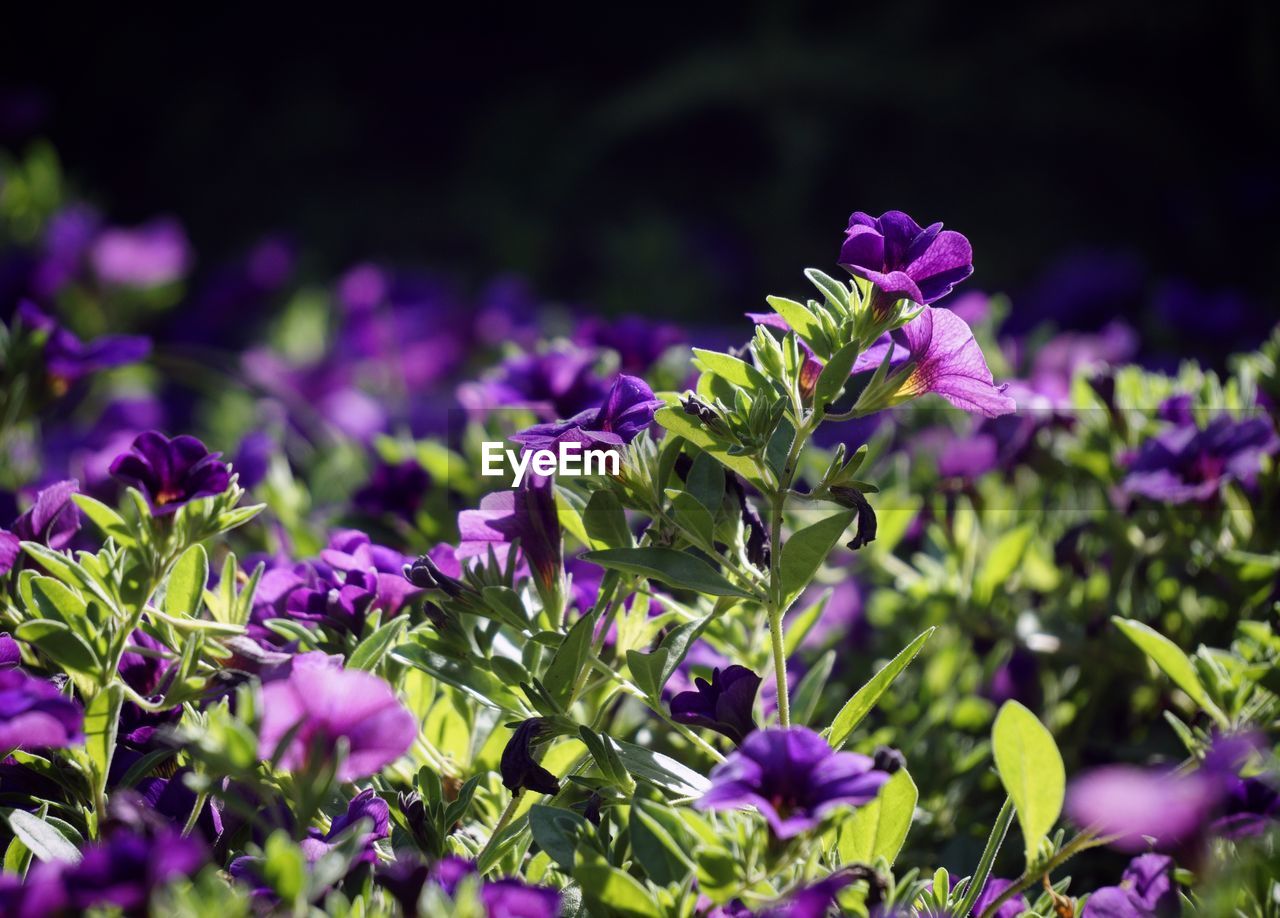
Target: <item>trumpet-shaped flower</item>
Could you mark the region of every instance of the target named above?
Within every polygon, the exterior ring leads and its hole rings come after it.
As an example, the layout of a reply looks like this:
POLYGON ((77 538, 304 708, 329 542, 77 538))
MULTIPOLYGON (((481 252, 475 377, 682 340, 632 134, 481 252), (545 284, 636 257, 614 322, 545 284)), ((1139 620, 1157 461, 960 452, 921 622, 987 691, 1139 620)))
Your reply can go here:
MULTIPOLYGON (((939 395, 957 407, 993 417, 1013 412, 1016 407, 1015 400, 1004 394, 1006 386, 996 386, 983 354, 968 325, 958 316, 947 310, 925 307, 920 314, 900 329, 906 352, 905 358, 896 350, 891 362, 911 361, 911 368, 895 392, 895 401, 931 393, 939 395)), ((886 339, 868 351, 864 358, 881 348, 894 346, 886 339)), ((870 359, 861 365, 868 367, 870 359)))
POLYGON ((618 447, 629 443, 641 432, 652 424, 655 410, 663 404, 643 380, 637 377, 624 375, 615 380, 602 405, 597 409, 588 409, 566 420, 536 425, 512 436, 511 440, 521 444, 527 450, 557 449, 560 443, 580 443, 585 448, 618 447))
POLYGON ((955 231, 943 231, 941 221, 922 229, 911 217, 901 211, 888 211, 876 219, 860 211, 851 215, 838 263, 851 273, 870 281, 883 292, 895 298, 905 298, 922 305, 932 303, 948 294, 954 286, 973 273, 972 250, 967 238, 955 231))
POLYGON ((126 484, 137 488, 145 497, 154 516, 169 515, 194 499, 222 494, 230 484, 230 470, 217 453, 210 453, 205 445, 195 437, 183 435, 170 439, 155 430, 138 435, 129 451, 119 456, 112 462, 110 471, 113 477, 126 484))
POLYGON ((710 682, 697 676, 694 690, 677 694, 670 702, 672 719, 679 723, 704 727, 718 732, 739 744, 756 729, 753 713, 755 699, 762 680, 756 673, 744 666, 734 665, 724 669, 714 668, 710 682))

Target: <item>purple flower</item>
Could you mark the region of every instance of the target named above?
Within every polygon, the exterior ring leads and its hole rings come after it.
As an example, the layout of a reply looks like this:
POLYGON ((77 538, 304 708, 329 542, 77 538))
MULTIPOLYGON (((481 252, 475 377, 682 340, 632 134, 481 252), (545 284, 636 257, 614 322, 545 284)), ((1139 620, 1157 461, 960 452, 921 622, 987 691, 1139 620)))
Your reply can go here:
POLYGON ((378 872, 377 879, 398 901, 406 915, 417 914, 419 898, 427 882, 435 883, 449 898, 456 898, 463 881, 474 877, 479 883, 479 898, 488 918, 555 918, 560 908, 560 893, 555 889, 528 885, 514 879, 481 880, 473 862, 451 854, 428 867, 419 862, 403 858, 378 872))
POLYGON ((335 570, 346 574, 346 582, 350 583, 354 576, 359 575, 372 578, 374 585, 374 604, 383 610, 385 618, 397 614, 418 590, 405 579, 403 572, 405 565, 411 562, 411 558, 391 548, 373 543, 368 535, 358 530, 339 530, 331 536, 328 547, 321 552, 321 559, 335 570))
POLYGON ((505 360, 491 378, 479 383, 465 384, 458 389, 459 400, 470 412, 479 413, 501 409, 524 408, 533 411, 546 421, 568 418, 599 405, 606 395, 605 384, 594 372, 596 353, 574 347, 562 347, 535 354, 524 354, 505 360))
POLYGON ((578 322, 574 340, 583 346, 608 348, 619 354, 622 373, 643 374, 670 348, 687 340, 685 334, 677 325, 656 322, 640 316, 623 316, 609 320, 593 317, 584 318, 578 322))
POLYGON ((355 670, 336 669, 329 666, 296 660, 289 678, 271 682, 263 687, 259 755, 268 760, 289 731, 301 724, 280 758, 281 767, 295 771, 314 764, 313 756, 330 754, 339 738, 348 741, 348 754, 336 773, 339 781, 352 781, 372 775, 404 754, 417 736, 418 726, 415 716, 399 702, 389 684, 371 673, 355 670))
POLYGON ((734 665, 723 670, 714 668, 710 682, 699 677, 695 679, 695 690, 678 694, 670 702, 672 719, 679 723, 700 726, 718 732, 739 744, 757 728, 753 718, 753 706, 762 679, 747 667, 734 665))
POLYGON ((491 493, 482 498, 479 509, 462 511, 458 518, 461 541, 456 552, 457 559, 464 564, 471 558, 486 558, 491 547, 500 563, 505 563, 511 544, 518 540, 523 557, 527 560, 540 587, 547 592, 556 589, 562 574, 562 544, 561 529, 550 478, 538 480, 536 475, 528 475, 519 489, 491 493))
POLYGON ((973 273, 971 246, 965 236, 953 231, 943 231, 940 222, 923 229, 909 216, 899 211, 888 211, 877 219, 859 211, 851 215, 838 263, 855 275, 870 281, 894 299, 905 298, 922 305, 932 303, 948 294, 954 286, 973 273))
POLYGON ((2 633, 0 637, 0 670, 7 670, 15 668, 21 664, 21 655, 19 645, 9 633, 2 633))
POLYGON ((270 434, 260 430, 250 432, 242 439, 231 464, 238 477, 238 484, 247 490, 254 488, 265 479, 270 467, 272 457, 277 451, 276 443, 270 434))
POLYGON ((1021 644, 1016 644, 1008 658, 999 664, 983 688, 981 695, 999 706, 1010 700, 1016 700, 1032 709, 1039 707, 1042 694, 1039 678, 1039 664, 1034 653, 1021 644))
MULTIPOLYGON (((912 368, 900 385, 894 398, 900 399, 932 393, 938 394, 957 407, 993 417, 1013 412, 1016 407, 1015 400, 1004 394, 1005 386, 996 386, 983 354, 968 325, 948 310, 925 307, 921 314, 900 329, 912 368)), ((872 366, 868 358, 878 348, 892 346, 885 339, 860 357, 855 371, 872 366)))
POLYGON ((1077 777, 1069 787, 1065 807, 1070 818, 1080 826, 1095 828, 1100 834, 1119 836, 1113 843, 1119 850, 1133 852, 1147 850, 1151 839, 1158 849, 1169 850, 1191 840, 1199 834, 1217 805, 1219 794, 1215 781, 1199 773, 1180 776, 1167 772, 1114 764, 1096 769, 1077 777))
POLYGON ((163 286, 180 280, 190 268, 192 257, 190 246, 181 225, 175 220, 161 218, 135 228, 114 228, 103 231, 94 242, 89 254, 96 275, 107 284, 143 288, 163 286))
POLYGON ((65 549, 80 528, 80 511, 70 497, 78 491, 78 481, 66 480, 52 484, 38 492, 32 506, 15 520, 8 531, 0 530, 0 575, 7 573, 17 565, 20 555, 20 541, 35 542, 55 550, 65 549))
POLYGON ((34 677, 17 668, 0 670, 0 754, 5 755, 16 749, 59 748, 78 744, 82 739, 83 711, 79 704, 67 697, 51 682, 34 677))
POLYGON ((711 789, 695 803, 695 808, 716 810, 755 806, 764 816, 776 836, 785 840, 817 827, 830 812, 842 806, 858 806, 873 800, 890 775, 874 770, 872 758, 861 754, 834 751, 820 735, 803 727, 755 731, 710 774, 711 789))
POLYGON ((541 718, 530 718, 520 723, 505 747, 500 759, 500 770, 504 786, 514 794, 527 789, 546 795, 553 795, 559 792, 560 786, 554 775, 537 762, 532 747, 545 725, 541 718))
MULTIPOLYGON (((1004 892, 1013 885, 1013 881, 997 878, 993 876, 988 878, 975 902, 970 915, 979 916, 1004 892)), ((1030 907, 1024 895, 1018 894, 1005 901, 995 914, 995 918, 1018 918, 1024 911, 1028 911, 1030 907)))
POLYGON ((1218 416, 1203 431, 1192 425, 1180 426, 1145 440, 1131 464, 1121 487, 1129 494, 1172 503, 1203 501, 1215 497, 1224 482, 1235 480, 1252 487, 1264 456, 1274 454, 1280 446, 1280 441, 1267 418, 1257 417, 1236 421, 1226 416, 1218 416))
POLYGON ((155 430, 138 435, 129 451, 117 457, 110 466, 112 476, 127 485, 135 487, 144 495, 153 514, 159 516, 171 514, 190 501, 223 493, 230 485, 230 470, 217 453, 210 453, 202 442, 195 437, 183 435, 170 439, 155 430))
POLYGON ((1182 914, 1177 889, 1172 875, 1173 861, 1167 856, 1156 854, 1145 854, 1133 859, 1125 871, 1118 886, 1100 888, 1089 896, 1082 918, 1170 918, 1182 914))
POLYGON ((308 837, 301 842, 301 848, 308 862, 314 863, 331 850, 341 834, 363 819, 368 821, 368 825, 361 839, 361 851, 357 858, 357 863, 372 863, 376 862, 375 841, 390 837, 390 812, 388 804, 371 789, 366 789, 358 794, 351 800, 345 813, 333 819, 329 831, 325 834, 314 828, 309 829, 308 837))
POLYGON ((19 305, 18 314, 26 326, 47 335, 43 349, 44 366, 56 394, 64 394, 71 384, 96 372, 141 361, 147 357, 151 348, 151 340, 140 336, 111 335, 98 338, 90 342, 83 342, 55 319, 43 313, 28 301, 19 305))
POLYGON ((652 424, 655 410, 662 405, 645 382, 637 377, 622 375, 614 382, 604 402, 599 408, 584 411, 567 420, 540 424, 514 435, 510 439, 523 445, 526 450, 557 449, 559 443, 581 443, 583 448, 616 447, 630 443, 637 435, 652 424))
POLYGON ((420 463, 412 458, 401 463, 393 464, 380 461, 376 464, 369 481, 353 494, 352 503, 357 510, 370 516, 392 515, 412 523, 430 487, 430 477, 420 463))
POLYGON ((762 914, 763 918, 827 918, 839 892, 855 881, 851 873, 833 873, 817 882, 795 892, 780 906, 769 909, 762 914))

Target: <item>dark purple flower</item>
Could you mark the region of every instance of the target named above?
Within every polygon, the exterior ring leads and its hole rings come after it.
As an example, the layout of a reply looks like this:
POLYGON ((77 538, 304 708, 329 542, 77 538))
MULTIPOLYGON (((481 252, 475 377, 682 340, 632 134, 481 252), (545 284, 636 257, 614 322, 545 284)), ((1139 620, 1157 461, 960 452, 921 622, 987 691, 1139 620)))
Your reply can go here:
POLYGON ((399 613, 406 603, 419 590, 406 580, 403 573, 405 565, 411 562, 411 558, 391 548, 373 543, 368 535, 357 530, 339 530, 331 536, 328 547, 321 552, 321 559, 335 570, 346 574, 346 581, 350 582, 354 576, 361 575, 372 578, 374 585, 374 604, 384 612, 386 618, 399 613))
POLYGON ((777 837, 787 839, 817 827, 830 812, 842 806, 858 806, 873 800, 890 775, 874 769, 871 757, 855 753, 834 751, 820 735, 803 727, 755 731, 710 774, 711 789, 694 804, 698 809, 731 809, 751 805, 760 811, 777 837))
POLYGON ((395 464, 379 461, 375 466, 369 480, 353 495, 352 502, 355 508, 362 513, 372 516, 389 515, 399 517, 412 524, 431 485, 430 477, 421 464, 413 459, 395 464))
POLYGON ((740 745, 745 737, 757 728, 753 718, 753 709, 761 678, 747 667, 734 665, 723 670, 714 668, 710 682, 701 678, 695 678, 695 690, 678 694, 670 702, 672 719, 679 723, 700 726, 720 733, 740 745))
POLYGON ((1039 678, 1039 665, 1035 654, 1023 645, 1017 643, 1007 659, 999 664, 982 690, 982 695, 998 706, 1010 700, 1015 700, 1032 709, 1039 707, 1042 693, 1039 678))
POLYGON ((7 670, 15 668, 21 664, 21 655, 19 645, 9 633, 2 633, 0 637, 0 670, 7 670))
POLYGON ((544 726, 543 719, 531 718, 520 723, 505 747, 500 759, 500 770, 504 786, 514 794, 526 789, 546 795, 553 795, 559 792, 560 786, 554 775, 538 763, 532 748, 544 726))
POLYGON ((1151 840, 1160 850, 1169 850, 1191 840, 1201 832, 1218 803, 1219 793, 1216 781, 1200 773, 1179 776, 1168 772, 1113 764, 1084 773, 1070 784, 1064 810, 1078 826, 1095 828, 1100 834, 1118 836, 1113 845, 1123 851, 1136 852, 1149 849, 1151 840))
POLYGON ((150 353, 151 341, 145 337, 117 335, 105 336, 86 343, 50 316, 46 315, 27 301, 19 305, 18 313, 24 324, 33 329, 47 334, 43 349, 44 365, 56 394, 63 394, 72 383, 96 372, 141 361, 150 353))
POLYGON ((389 837, 390 831, 390 812, 388 804, 371 789, 366 789, 358 794, 351 800, 345 813, 333 819, 329 831, 325 834, 314 828, 310 829, 308 837, 301 842, 301 848, 307 860, 313 863, 333 849, 335 843, 344 832, 362 820, 366 820, 368 824, 361 838, 361 850, 356 859, 358 863, 373 863, 377 860, 374 845, 375 841, 389 837))
POLYGON ((611 319, 587 317, 579 321, 574 338, 580 345, 607 348, 619 354, 621 372, 637 375, 645 373, 670 348, 687 340, 686 334, 677 326, 667 323, 657 323, 641 316, 624 316, 611 319))
POLYGON ((247 490, 255 487, 265 479, 269 470, 272 456, 277 452, 276 442, 271 435, 263 431, 252 431, 241 440, 230 467, 237 473, 239 485, 247 490))
POLYGON ((176 282, 186 274, 193 259, 189 243, 182 227, 176 220, 161 218, 135 228, 113 228, 103 231, 94 242, 90 251, 90 260, 98 277, 107 284, 140 288, 152 288, 176 282))
POLYGON ((519 443, 527 450, 557 449, 560 443, 580 443, 584 448, 617 447, 630 443, 640 432, 652 425, 655 410, 662 405, 645 382, 639 378, 624 375, 615 380, 603 404, 597 409, 588 409, 567 420, 536 425, 510 437, 512 441, 519 443))
MULTIPOLYGON (((906 346, 906 358, 913 366, 899 386, 894 399, 900 400, 929 393, 938 394, 957 407, 993 417, 1013 412, 1016 407, 1015 400, 1004 394, 1005 386, 996 386, 982 352, 970 329, 961 318, 947 310, 925 307, 919 315, 898 331, 906 346)), ((878 361, 872 356, 877 349, 892 346, 885 340, 860 357, 855 370, 869 368, 878 361)))
POLYGON ((475 864, 453 854, 424 869, 407 859, 379 872, 378 879, 395 897, 407 914, 417 914, 417 903, 426 882, 434 882, 449 898, 455 898, 463 881, 473 877, 478 881, 480 901, 488 918, 555 918, 560 908, 560 894, 556 889, 528 885, 514 879, 480 880, 475 864))
POLYGON ((8 531, 0 530, 0 576, 15 568, 20 555, 20 541, 35 542, 55 550, 65 549, 80 529, 80 511, 71 498, 78 490, 78 481, 64 480, 50 485, 38 492, 32 506, 15 520, 8 531))
POLYGON ((838 263, 855 275, 870 281, 894 299, 905 298, 922 305, 931 303, 947 295, 955 285, 973 273, 971 246, 965 236, 953 231, 944 231, 940 222, 923 229, 909 216, 899 211, 888 211, 877 219, 859 211, 851 215, 838 263))
POLYGON ((854 882, 854 877, 848 872, 832 874, 825 878, 791 894, 785 902, 761 913, 761 918, 827 918, 839 892, 854 882))
POLYGON ((1237 480, 1250 487, 1255 480, 1263 457, 1274 454, 1280 446, 1280 442, 1270 422, 1262 416, 1236 421, 1226 416, 1218 416, 1203 431, 1192 425, 1180 426, 1150 438, 1143 443, 1130 465, 1122 486, 1127 493, 1165 502, 1178 503, 1207 500, 1216 496, 1223 482, 1237 480))
POLYGON ((462 511, 458 518, 460 542, 455 555, 463 565, 473 558, 485 559, 492 548, 500 564, 504 563, 512 543, 518 540, 522 556, 528 562, 541 589, 546 593, 557 590, 562 576, 562 536, 551 479, 529 474, 519 489, 490 493, 482 498, 479 509, 462 511))
POLYGON ((223 493, 230 485, 230 470, 217 453, 210 453, 202 442, 195 437, 183 435, 170 439, 155 430, 138 435, 129 451, 117 457, 110 467, 111 475, 125 484, 137 488, 145 497, 154 515, 161 516, 171 514, 190 501, 223 493))
POLYGON ((273 681, 263 687, 259 754, 269 760, 284 737, 297 725, 302 725, 284 751, 279 765, 294 772, 311 765, 313 756, 330 754, 336 741, 345 737, 349 752, 336 773, 340 781, 352 781, 372 775, 407 752, 418 733, 417 718, 399 702, 390 686, 380 678, 365 671, 338 669, 319 663, 304 665, 296 659, 289 678, 273 681))
POLYGON ((571 417, 599 405, 606 395, 605 383, 595 373, 596 353, 576 347, 562 347, 535 354, 524 354, 504 360, 492 377, 482 382, 465 384, 458 389, 458 396, 464 407, 477 414, 501 409, 524 408, 535 412, 542 420, 551 421, 571 417))
POLYGON ((0 670, 0 754, 7 755, 15 749, 58 748, 74 745, 82 740, 83 710, 79 704, 67 697, 51 682, 34 677, 17 668, 0 670))
POLYGON ((1145 854, 1133 859, 1125 871, 1118 886, 1100 888, 1089 896, 1082 918, 1171 918, 1181 914, 1178 892, 1172 875, 1173 861, 1167 856, 1156 854, 1145 854))
MULTIPOLYGON (((975 902, 970 914, 974 916, 983 915, 987 908, 1004 892, 1013 885, 1013 881, 993 877, 989 877, 975 902)), ((995 913, 995 918, 1017 918, 1030 907, 1024 895, 1018 894, 1007 900, 995 913)))

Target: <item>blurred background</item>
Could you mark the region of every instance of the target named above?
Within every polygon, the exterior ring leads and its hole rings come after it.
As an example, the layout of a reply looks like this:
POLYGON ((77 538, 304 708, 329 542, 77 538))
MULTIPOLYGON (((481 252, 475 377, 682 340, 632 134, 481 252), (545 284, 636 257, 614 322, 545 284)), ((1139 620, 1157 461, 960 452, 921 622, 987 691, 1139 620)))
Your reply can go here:
POLYGON ((1189 345, 1211 360, 1257 338, 1277 314, 1273 266, 1280 257, 1280 170, 1276 6, 1260 0, 1221 4, 1081 0, 1059 4, 686 4, 673 15, 550 17, 540 8, 457 4, 408 21, 401 14, 354 19, 210 9, 192 27, 116 7, 48 11, 9 26, 0 97, 0 146, 17 153, 38 137, 51 141, 75 187, 118 223, 129 225, 166 213, 182 221, 197 255, 195 278, 240 255, 266 234, 285 232, 316 277, 327 278, 362 258, 437 269, 468 283, 511 272, 528 279, 542 299, 659 317, 725 319, 757 307, 766 293, 797 293, 804 265, 832 268, 849 211, 898 208, 967 233, 976 253, 975 287, 1014 295, 1013 325, 1049 318, 1061 327, 1095 328, 1116 315, 1139 327, 1153 352, 1175 357, 1189 345), (1199 320, 1178 343, 1164 340, 1171 310, 1199 320))

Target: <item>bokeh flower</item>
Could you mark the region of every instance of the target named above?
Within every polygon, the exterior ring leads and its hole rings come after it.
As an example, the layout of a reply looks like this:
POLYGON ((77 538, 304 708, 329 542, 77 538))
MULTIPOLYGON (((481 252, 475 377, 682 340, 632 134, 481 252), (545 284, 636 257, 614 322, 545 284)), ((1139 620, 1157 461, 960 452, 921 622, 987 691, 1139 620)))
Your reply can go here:
POLYGON ((1280 440, 1270 422, 1265 417, 1253 417, 1238 421, 1226 416, 1218 416, 1202 430, 1191 424, 1179 426, 1150 438, 1142 444, 1129 466, 1122 487, 1129 494, 1175 504, 1207 500, 1216 496, 1223 483, 1235 480, 1251 487, 1259 471, 1263 457, 1275 454, 1280 445, 1280 440))
POLYGON ((0 670, 0 756, 17 749, 59 748, 74 745, 82 740, 83 710, 79 704, 66 696, 52 682, 32 676, 18 668, 0 670))
POLYGON ((1135 857, 1125 870, 1119 885, 1100 888, 1089 896, 1082 918, 1172 918, 1182 913, 1177 888, 1172 875, 1174 864, 1169 856, 1151 853, 1135 857))
POLYGON ((145 289, 166 285, 180 280, 190 268, 193 258, 190 246, 182 227, 176 220, 161 218, 135 228, 110 228, 100 233, 90 249, 89 258, 96 274, 104 283, 145 289))
POLYGON ((621 446, 629 443, 640 433, 652 424, 655 410, 663 404, 643 380, 636 377, 624 375, 615 380, 602 405, 597 409, 588 409, 567 420, 535 425, 509 438, 529 451, 547 449, 556 450, 561 443, 581 443, 584 449, 621 446))
POLYGON ((138 435, 129 451, 117 457, 110 467, 111 474, 118 480, 139 490, 146 499, 152 513, 157 516, 170 515, 194 499, 221 494, 229 487, 231 473, 229 467, 221 461, 219 453, 210 453, 203 443, 195 437, 182 435, 170 439, 155 430, 138 435))
POLYGON ((21 551, 20 543, 24 541, 35 542, 55 550, 65 549, 80 529, 81 513, 71 498, 78 490, 78 481, 64 480, 50 485, 38 492, 31 507, 17 518, 7 530, 0 530, 0 576, 17 566, 21 551))

